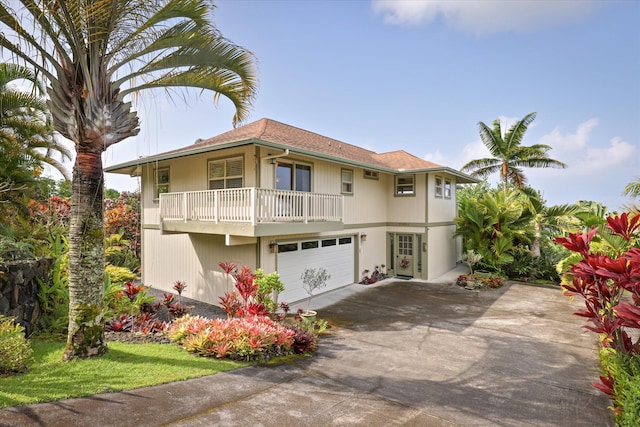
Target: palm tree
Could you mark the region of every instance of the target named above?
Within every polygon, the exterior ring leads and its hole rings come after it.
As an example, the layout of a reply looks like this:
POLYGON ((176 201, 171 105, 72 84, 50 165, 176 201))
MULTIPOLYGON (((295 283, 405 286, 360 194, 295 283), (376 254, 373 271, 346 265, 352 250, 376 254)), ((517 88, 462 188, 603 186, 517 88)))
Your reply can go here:
POLYGON ((544 230, 556 234, 563 234, 567 232, 576 230, 579 226, 579 221, 575 214, 579 211, 579 207, 574 204, 564 204, 547 207, 541 194, 530 187, 526 187, 520 190, 528 197, 527 205, 529 210, 533 216, 534 232, 534 236, 530 251, 535 258, 541 257, 540 246, 544 230))
POLYGON ((68 177, 67 170, 60 161, 53 157, 54 153, 61 154, 61 160, 72 158, 67 148, 53 138, 54 131, 49 119, 46 100, 39 95, 43 93, 43 87, 30 70, 14 64, 0 63, 0 159, 0 180, 3 184, 3 189, 0 193, 0 221, 7 225, 18 216, 27 215, 26 201, 35 191, 36 178, 42 171, 43 165, 50 165, 61 172, 63 176, 68 177), (23 83, 28 81, 32 91, 20 90, 13 83, 23 83))
POLYGON ((13 182, 11 175, 21 171, 7 170, 7 166, 12 162, 25 168, 28 175, 32 177, 38 174, 43 165, 47 164, 58 170, 65 178, 69 179, 68 172, 62 163, 51 156, 56 153, 61 154, 61 160, 72 159, 69 150, 62 144, 54 139, 54 130, 51 124, 45 99, 38 95, 43 93, 44 88, 31 70, 14 64, 0 63, 0 148, 5 164, 5 174, 1 175, 5 182, 13 182), (20 81, 26 81, 33 85, 34 92, 30 93, 16 89, 11 84, 20 81))
POLYGON ((537 144, 530 146, 523 146, 522 141, 528 127, 536 117, 536 113, 532 112, 514 124, 503 134, 500 119, 494 120, 492 129, 482 122, 478 123, 480 136, 483 143, 489 150, 494 157, 472 160, 462 167, 462 171, 471 172, 472 176, 483 178, 499 171, 505 193, 508 182, 519 188, 523 188, 527 182, 521 167, 544 168, 548 167, 559 168, 566 168, 565 163, 549 158, 547 153, 552 147, 542 144, 537 144))
POLYGON ((633 198, 640 198, 640 175, 626 185, 624 190, 623 195, 632 197, 633 198))
POLYGON ((103 174, 101 154, 110 146, 139 133, 139 119, 128 99, 142 90, 157 88, 190 87, 212 91, 216 102, 222 95, 231 101, 235 108, 233 125, 246 120, 257 90, 255 58, 249 51, 226 40, 215 27, 212 21, 213 3, 203 0, 56 0, 46 1, 18 0, 10 3, 20 5, 19 9, 10 9, 6 2, 0 3, 0 46, 38 74, 48 85, 49 104, 55 129, 74 143, 76 155, 72 184, 72 207, 69 237, 69 285, 70 297, 69 328, 63 359, 100 355, 106 351, 102 308, 105 258, 103 223, 103 174))

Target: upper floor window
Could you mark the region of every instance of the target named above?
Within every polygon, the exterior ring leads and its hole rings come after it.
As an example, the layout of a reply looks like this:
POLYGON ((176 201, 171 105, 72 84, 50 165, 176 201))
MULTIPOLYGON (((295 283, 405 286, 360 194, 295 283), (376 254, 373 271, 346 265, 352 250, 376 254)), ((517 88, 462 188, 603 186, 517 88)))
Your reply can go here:
POLYGON ((379 179, 379 175, 377 171, 365 170, 364 171, 364 175, 363 175, 365 179, 370 179, 377 180, 379 179))
POLYGON ((282 163, 278 162, 276 168, 276 189, 283 190, 291 190, 309 192, 311 191, 311 166, 297 163, 293 164, 289 163, 282 163))
POLYGON ((444 192, 444 197, 448 199, 450 199, 452 196, 452 184, 450 179, 445 179, 444 192))
POLYGON ((209 189, 211 190, 233 188, 239 188, 243 187, 243 157, 237 157, 233 158, 208 161, 208 173, 209 189))
POLYGON ((343 169, 341 173, 341 179, 342 185, 341 192, 344 194, 353 194, 353 171, 351 170, 343 169))
POLYGON ((436 198, 442 198, 443 196, 443 181, 442 177, 436 175, 435 180, 435 190, 434 194, 436 198))
POLYGON ((415 195, 415 175, 400 175, 395 177, 395 195, 415 195))
POLYGON ((168 167, 162 168, 155 169, 154 180, 155 191, 154 195, 154 199, 159 199, 159 194, 169 193, 170 189, 170 171, 168 167))

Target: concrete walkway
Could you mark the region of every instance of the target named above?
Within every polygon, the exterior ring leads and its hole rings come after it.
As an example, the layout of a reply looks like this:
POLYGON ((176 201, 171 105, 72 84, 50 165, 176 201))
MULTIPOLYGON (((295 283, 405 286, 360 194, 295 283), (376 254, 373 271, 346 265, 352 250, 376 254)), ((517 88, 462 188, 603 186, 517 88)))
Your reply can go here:
POLYGON ((335 326, 322 340, 316 356, 302 359, 293 364, 252 367, 202 378, 131 391, 0 410, 0 426, 272 426, 613 426, 607 398, 589 385, 598 377, 594 335, 583 332, 581 319, 571 314, 579 305, 562 296, 560 290, 511 283, 499 290, 469 291, 450 284, 389 280, 372 286, 354 285, 313 300, 313 306, 335 326))

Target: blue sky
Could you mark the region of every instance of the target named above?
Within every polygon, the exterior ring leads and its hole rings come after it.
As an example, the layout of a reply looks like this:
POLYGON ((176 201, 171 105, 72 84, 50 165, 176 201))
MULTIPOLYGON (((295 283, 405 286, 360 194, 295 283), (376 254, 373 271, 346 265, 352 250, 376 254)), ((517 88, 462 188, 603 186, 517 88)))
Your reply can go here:
MULTIPOLYGON (((553 147, 549 155, 568 164, 568 169, 525 169, 530 185, 542 191, 549 205, 588 200, 602 201, 613 211, 629 201, 622 196, 623 187, 640 174, 640 2, 632 1, 382 1, 258 1, 218 0, 214 21, 224 36, 254 52, 259 64, 259 93, 249 121, 266 117, 379 152, 403 149, 415 155, 457 169, 470 160, 489 156, 478 135, 478 121, 490 125, 498 117, 508 126, 532 111, 538 115, 526 134, 524 144, 544 143, 553 147)), ((166 93, 143 94, 136 104, 142 122, 140 135, 115 145, 104 154, 105 166, 181 147, 231 129, 232 108, 225 99, 214 107, 212 95, 186 92, 166 93)), ((137 188, 137 180, 107 173, 106 186, 126 191, 137 188)))

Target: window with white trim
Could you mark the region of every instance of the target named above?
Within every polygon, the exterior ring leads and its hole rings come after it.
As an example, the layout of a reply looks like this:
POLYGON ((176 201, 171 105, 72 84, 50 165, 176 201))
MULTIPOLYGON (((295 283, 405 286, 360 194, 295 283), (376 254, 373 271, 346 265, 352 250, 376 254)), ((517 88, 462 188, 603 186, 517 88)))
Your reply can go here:
POLYGON ((243 188, 243 157, 235 157, 226 159, 212 160, 208 162, 208 186, 210 190, 233 188, 243 188))
POLYGON ((341 180, 342 184, 341 191, 344 194, 353 194, 353 171, 351 170, 346 169, 342 169, 341 176, 341 180))
POLYGON ((411 195, 415 194, 415 175, 399 175, 395 177, 395 195, 404 195, 402 196, 411 195))
POLYGON ((160 194, 169 193, 170 191, 170 171, 168 167, 155 169, 154 174, 154 184, 155 188, 154 199, 158 200, 160 194))
POLYGON ((365 169, 363 173, 363 177, 366 179, 370 179, 377 180, 379 179, 379 173, 376 171, 367 170, 365 169))
POLYGON ((442 177, 436 175, 435 180, 435 187, 434 196, 437 198, 442 198, 443 196, 443 181, 442 177))
POLYGON ((444 192, 444 197, 447 199, 451 199, 452 195, 452 184, 450 179, 445 179, 444 192))

